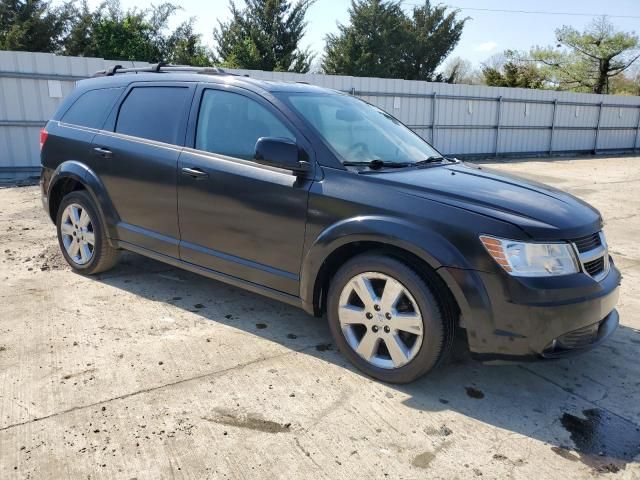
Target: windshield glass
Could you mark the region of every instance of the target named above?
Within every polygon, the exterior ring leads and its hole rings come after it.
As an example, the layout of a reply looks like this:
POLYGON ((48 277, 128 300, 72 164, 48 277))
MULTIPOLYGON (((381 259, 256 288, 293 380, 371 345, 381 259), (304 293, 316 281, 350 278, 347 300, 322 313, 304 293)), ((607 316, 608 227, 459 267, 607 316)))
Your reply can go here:
POLYGON ((305 119, 331 148, 343 163, 356 163, 380 160, 386 164, 401 164, 421 162, 432 157, 440 157, 439 153, 416 134, 387 113, 367 103, 349 95, 327 94, 298 94, 285 92, 277 95, 291 106, 305 119))

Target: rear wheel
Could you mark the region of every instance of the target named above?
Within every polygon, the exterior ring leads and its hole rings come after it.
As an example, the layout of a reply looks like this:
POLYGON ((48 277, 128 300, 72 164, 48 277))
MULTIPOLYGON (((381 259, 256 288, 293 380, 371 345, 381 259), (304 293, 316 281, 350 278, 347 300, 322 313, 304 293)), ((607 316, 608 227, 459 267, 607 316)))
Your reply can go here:
POLYGON ((96 274, 112 268, 119 261, 119 251, 109 244, 95 207, 89 194, 85 191, 74 191, 64 197, 58 210, 57 221, 57 229, 59 244, 65 259, 74 270, 86 274, 96 274))
POLYGON ((363 254, 347 262, 335 275, 330 286, 328 298, 328 317, 331 331, 335 341, 342 353, 357 367, 370 376, 390 383, 405 383, 413 381, 434 368, 445 355, 450 346, 447 340, 451 335, 449 323, 445 318, 435 289, 429 286, 420 275, 403 262, 381 254, 363 254))

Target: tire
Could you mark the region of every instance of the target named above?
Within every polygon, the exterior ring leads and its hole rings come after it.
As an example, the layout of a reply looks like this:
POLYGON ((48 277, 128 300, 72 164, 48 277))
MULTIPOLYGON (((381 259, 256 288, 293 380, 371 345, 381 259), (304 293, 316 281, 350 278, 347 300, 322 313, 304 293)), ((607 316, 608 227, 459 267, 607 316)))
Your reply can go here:
POLYGON ((412 382, 436 367, 447 357, 451 349, 454 330, 452 318, 443 298, 439 298, 438 287, 429 285, 423 276, 398 259, 376 252, 362 254, 350 260, 338 270, 331 281, 327 301, 327 309, 329 325, 334 340, 340 351, 362 372, 381 381, 400 384, 412 382), (363 296, 370 296, 366 304, 356 291, 365 292, 363 296), (388 301, 396 295, 395 306, 388 301), (374 335, 363 342, 365 335, 374 335), (366 359, 358 350, 371 358, 366 359), (418 325, 421 321, 422 325, 421 333, 418 325), (374 308, 371 312, 371 302, 374 308), (359 325, 361 319, 364 323, 359 325))
POLYGON ((97 274, 108 270, 117 264, 120 256, 120 251, 110 245, 105 234, 105 229, 101 222, 92 198, 85 190, 79 190, 67 194, 62 200, 57 212, 56 223, 58 240, 61 251, 68 264, 77 272, 87 275, 97 274))

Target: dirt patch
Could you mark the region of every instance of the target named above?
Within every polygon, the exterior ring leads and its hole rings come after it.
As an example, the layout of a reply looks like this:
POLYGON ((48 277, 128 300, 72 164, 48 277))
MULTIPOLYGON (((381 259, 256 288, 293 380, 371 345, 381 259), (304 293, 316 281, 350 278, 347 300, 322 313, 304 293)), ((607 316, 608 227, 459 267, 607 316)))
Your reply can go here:
POLYGON ((414 467, 426 469, 436 457, 436 452, 425 452, 418 455, 413 459, 412 464, 414 467))
POLYGON ((88 373, 92 373, 96 371, 96 369, 94 368, 90 368, 92 369, 89 369, 74 373, 64 375, 62 378, 64 379, 62 380, 67 380, 76 377, 84 375, 88 373))
POLYGON ((564 446, 561 446, 557 447, 552 447, 551 450, 558 455, 568 460, 573 461, 579 461, 580 459, 577 455, 573 454, 568 447, 564 446))
POLYGON ((438 453, 445 448, 449 444, 446 442, 444 442, 439 445, 432 451, 426 451, 416 456, 412 461, 412 465, 417 468, 426 469, 430 467, 430 465, 437 456, 438 453))
POLYGON ((263 432, 268 433, 281 433, 290 431, 291 423, 282 424, 247 414, 236 413, 231 411, 221 410, 216 410, 216 415, 212 417, 205 417, 202 419, 212 422, 224 425, 263 432))
POLYGON ((68 269, 70 268, 63 256, 58 245, 56 244, 52 244, 45 248, 37 257, 40 270, 44 271, 49 270, 57 270, 68 269))
POLYGON ((430 427, 425 428, 424 430, 426 434, 434 436, 440 436, 445 437, 450 435, 454 432, 446 425, 442 425, 438 428, 430 427))

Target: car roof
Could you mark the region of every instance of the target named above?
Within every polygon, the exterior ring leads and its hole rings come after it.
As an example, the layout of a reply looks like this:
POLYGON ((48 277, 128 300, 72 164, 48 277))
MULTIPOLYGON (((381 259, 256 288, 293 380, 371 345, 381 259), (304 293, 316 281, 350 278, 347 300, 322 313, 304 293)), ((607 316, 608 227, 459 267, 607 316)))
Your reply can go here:
POLYGON ((329 94, 340 94, 341 92, 312 85, 303 82, 289 81, 278 81, 257 79, 248 76, 232 74, 221 71, 215 73, 207 68, 200 71, 165 71, 151 72, 147 70, 133 71, 106 75, 100 72, 94 77, 79 81, 77 86, 86 89, 125 86, 134 82, 200 82, 241 86, 253 91, 272 92, 320 93, 329 94))

